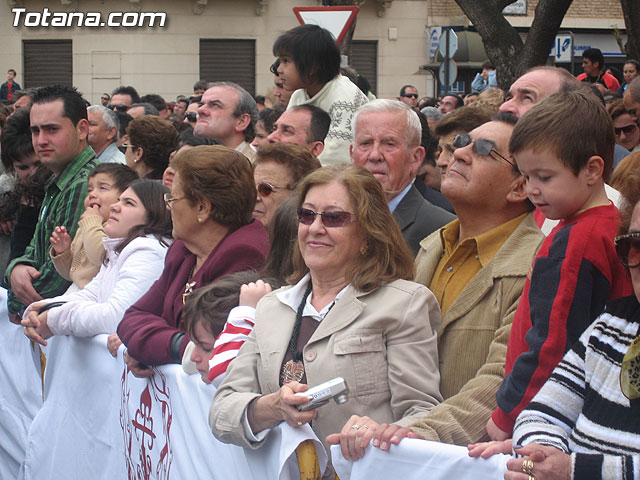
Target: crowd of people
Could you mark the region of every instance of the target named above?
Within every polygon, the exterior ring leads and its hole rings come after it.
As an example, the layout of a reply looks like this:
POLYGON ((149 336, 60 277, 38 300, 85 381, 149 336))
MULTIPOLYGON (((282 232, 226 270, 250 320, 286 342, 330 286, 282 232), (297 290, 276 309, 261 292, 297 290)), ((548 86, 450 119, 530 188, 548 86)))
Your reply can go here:
MULTIPOLYGON (((416 86, 404 85, 396 99, 375 99, 365 79, 340 65, 340 50, 329 32, 315 25, 301 25, 282 34, 273 45, 273 95, 254 98, 238 84, 197 82, 192 97, 181 96, 169 104, 157 94, 139 95, 134 87, 122 86, 102 96, 100 105, 89 105, 75 88, 55 85, 22 91, 10 71, 1 138, 3 172, 0 216, 9 316, 33 343, 44 345, 55 335, 109 335, 108 348, 114 357, 123 343, 128 370, 137 377, 154 376, 154 367, 173 363, 217 387, 208 418, 212 432, 219 440, 257 450, 280 422, 296 428, 308 423, 325 447, 338 444, 345 459, 359 460, 371 446, 387 451, 407 437, 467 446, 472 457, 509 453, 507 479, 640 478, 640 315, 640 93, 639 62, 628 59, 622 73, 606 68, 600 50, 586 49, 580 77, 550 65, 532 68, 515 80, 506 93, 497 86, 495 67, 486 61, 467 94, 420 99, 416 86), (347 402, 304 410, 307 389, 340 376, 348 385, 347 402)), ((313 443, 307 440, 295 450, 301 467, 318 461, 313 443)), ((331 463, 318 477, 335 478, 331 463)))

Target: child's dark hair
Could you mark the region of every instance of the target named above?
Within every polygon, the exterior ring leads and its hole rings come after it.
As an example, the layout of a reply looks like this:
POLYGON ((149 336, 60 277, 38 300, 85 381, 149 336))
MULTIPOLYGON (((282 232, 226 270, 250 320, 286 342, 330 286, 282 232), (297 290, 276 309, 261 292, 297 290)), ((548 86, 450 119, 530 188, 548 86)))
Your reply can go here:
POLYGON ((1 149, 0 154, 2 162, 6 170, 10 172, 14 170, 13 162, 17 160, 21 160, 34 154, 33 146, 30 129, 30 108, 24 108, 17 111, 13 116, 8 119, 0 137, 1 149))
POLYGON ((121 194, 131 183, 139 178, 138 174, 128 166, 116 163, 100 163, 89 172, 88 178, 91 178, 98 174, 105 174, 111 177, 114 183, 114 186, 121 194))
POLYGON ((278 37, 273 46, 273 55, 279 57, 287 56, 292 59, 303 82, 326 84, 340 73, 340 50, 335 40, 329 31, 317 25, 306 24, 292 28, 278 37))
POLYGON ((239 298, 241 286, 261 279, 273 286, 275 282, 254 271, 244 271, 227 275, 215 281, 211 284, 198 289, 193 294, 187 298, 182 315, 186 331, 190 338, 196 342, 200 341, 194 333, 195 324, 201 323, 216 339, 223 329, 230 311, 239 304, 239 298))
POLYGON ((129 186, 140 200, 146 211, 146 224, 135 226, 131 228, 126 238, 117 246, 115 250, 118 254, 133 240, 138 237, 153 234, 163 244, 168 246, 167 239, 171 239, 172 229, 172 222, 170 213, 165 204, 164 199, 164 194, 170 190, 155 180, 139 179, 131 183, 129 186))
POLYGON ((553 152, 577 176, 592 156, 599 156, 604 160, 603 178, 608 179, 612 168, 615 140, 613 124, 611 118, 602 104, 589 90, 583 87, 576 90, 553 94, 545 98, 535 105, 519 119, 510 138, 509 151, 515 157, 524 150, 531 150, 537 153, 546 150, 553 152), (580 119, 589 119, 581 122, 580 119))

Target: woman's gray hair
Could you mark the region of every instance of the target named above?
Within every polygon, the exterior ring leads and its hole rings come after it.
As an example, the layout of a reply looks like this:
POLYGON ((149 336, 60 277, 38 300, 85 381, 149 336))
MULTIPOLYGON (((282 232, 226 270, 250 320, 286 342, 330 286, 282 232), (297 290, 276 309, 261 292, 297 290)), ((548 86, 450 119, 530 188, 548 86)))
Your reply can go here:
POLYGON ((87 112, 95 112, 102 113, 103 122, 105 123, 106 127, 110 129, 116 127, 114 128, 118 128, 118 121, 116 113, 110 109, 102 105, 92 105, 87 108, 87 112))
POLYGON ((364 105, 357 110, 352 119, 353 139, 353 145, 355 146, 357 135, 357 128, 358 118, 361 114, 370 113, 405 113, 407 126, 405 132, 407 145, 409 148, 419 146, 420 144, 422 129, 419 117, 416 112, 412 110, 409 106, 402 102, 394 100, 382 99, 376 99, 364 105))

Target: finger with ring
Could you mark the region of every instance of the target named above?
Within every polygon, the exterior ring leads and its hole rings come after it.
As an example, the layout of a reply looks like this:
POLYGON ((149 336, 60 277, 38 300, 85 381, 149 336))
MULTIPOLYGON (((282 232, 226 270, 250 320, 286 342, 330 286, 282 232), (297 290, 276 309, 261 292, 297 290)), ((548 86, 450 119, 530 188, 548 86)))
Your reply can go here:
POLYGON ((531 475, 528 475, 528 480, 535 480, 535 477, 531 475))
POLYGON ((354 424, 351 428, 355 430, 359 430, 360 427, 358 425, 354 424))
POLYGON ((534 463, 533 461, 529 459, 525 459, 523 462, 522 469, 523 473, 527 474, 527 475, 531 476, 533 472, 534 463))

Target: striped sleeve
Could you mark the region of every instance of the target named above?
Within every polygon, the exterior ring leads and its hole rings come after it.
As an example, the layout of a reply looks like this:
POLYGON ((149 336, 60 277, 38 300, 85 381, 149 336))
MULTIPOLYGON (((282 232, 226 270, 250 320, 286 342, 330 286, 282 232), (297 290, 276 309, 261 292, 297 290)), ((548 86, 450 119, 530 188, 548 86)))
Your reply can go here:
POLYGON ((231 310, 224 328, 215 341, 213 353, 209 363, 209 380, 217 387, 223 380, 229 365, 233 361, 255 325, 255 308, 244 306, 238 306, 231 310))

